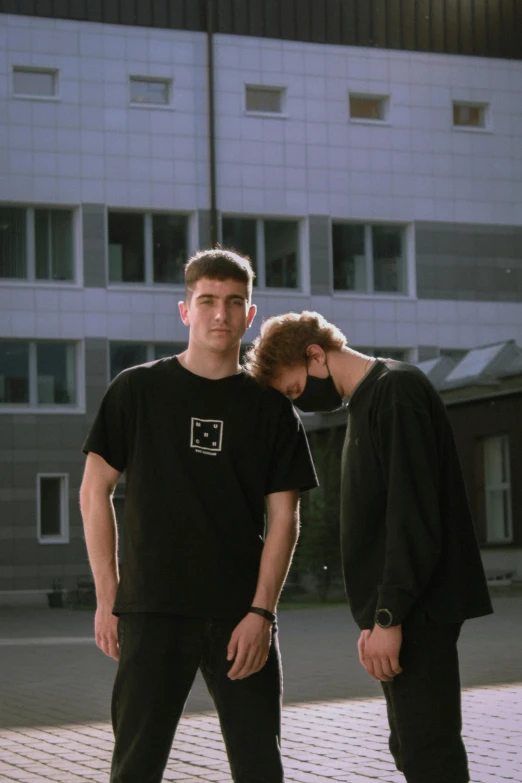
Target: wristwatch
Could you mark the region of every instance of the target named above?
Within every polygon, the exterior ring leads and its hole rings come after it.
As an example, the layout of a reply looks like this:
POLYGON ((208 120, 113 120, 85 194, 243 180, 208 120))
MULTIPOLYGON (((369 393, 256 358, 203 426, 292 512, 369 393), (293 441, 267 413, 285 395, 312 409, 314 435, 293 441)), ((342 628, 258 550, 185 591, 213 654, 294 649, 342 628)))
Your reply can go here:
POLYGON ((375 622, 379 627, 384 628, 388 628, 394 625, 394 620, 392 612, 386 608, 381 608, 376 611, 375 618, 375 622))

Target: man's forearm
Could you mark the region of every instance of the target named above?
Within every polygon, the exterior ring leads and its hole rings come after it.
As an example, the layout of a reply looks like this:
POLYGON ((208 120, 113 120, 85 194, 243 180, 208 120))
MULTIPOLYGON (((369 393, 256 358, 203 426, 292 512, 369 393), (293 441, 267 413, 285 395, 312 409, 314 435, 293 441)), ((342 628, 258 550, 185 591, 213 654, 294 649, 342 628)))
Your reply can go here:
POLYGON ((294 518, 290 521, 286 520, 279 522, 275 520, 271 522, 265 542, 261 561, 257 586, 252 605, 267 609, 275 613, 278 600, 290 566, 293 554, 298 537, 298 518, 296 510, 294 518))
POLYGON ((80 502, 84 526, 85 536, 89 560, 94 578, 98 603, 114 603, 119 577, 117 555, 117 527, 115 513, 110 494, 92 493, 83 493, 80 502))

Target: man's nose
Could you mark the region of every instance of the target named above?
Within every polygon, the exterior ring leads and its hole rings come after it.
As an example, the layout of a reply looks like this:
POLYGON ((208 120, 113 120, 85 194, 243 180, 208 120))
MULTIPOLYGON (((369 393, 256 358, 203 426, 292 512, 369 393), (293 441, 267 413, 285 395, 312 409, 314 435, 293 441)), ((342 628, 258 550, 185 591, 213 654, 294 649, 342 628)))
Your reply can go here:
POLYGON ((218 303, 216 307, 215 314, 215 319, 219 321, 225 321, 227 316, 227 312, 226 308, 225 303, 218 303))

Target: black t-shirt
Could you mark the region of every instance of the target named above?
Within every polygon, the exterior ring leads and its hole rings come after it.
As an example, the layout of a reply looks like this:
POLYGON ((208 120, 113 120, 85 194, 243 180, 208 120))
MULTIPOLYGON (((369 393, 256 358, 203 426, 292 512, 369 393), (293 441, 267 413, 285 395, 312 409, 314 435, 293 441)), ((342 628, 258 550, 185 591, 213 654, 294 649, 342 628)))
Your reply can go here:
POLYGON ((171 612, 188 616, 241 617, 251 604, 256 587, 264 537, 265 495, 292 489, 306 490, 318 485, 304 429, 290 401, 274 389, 262 389, 244 372, 217 380, 206 379, 185 369, 174 356, 123 371, 110 385, 82 450, 100 455, 110 465, 126 475, 126 485, 121 576, 114 612, 171 612))
POLYGON ((343 452, 341 513, 342 521, 342 552, 346 588, 354 618, 361 628, 372 628, 376 608, 387 608, 393 613, 395 625, 401 623, 415 606, 424 609, 437 621, 455 622, 490 613, 492 609, 451 425, 441 398, 423 373, 411 365, 391 360, 377 360, 368 374, 354 391, 348 409, 348 425, 343 452))

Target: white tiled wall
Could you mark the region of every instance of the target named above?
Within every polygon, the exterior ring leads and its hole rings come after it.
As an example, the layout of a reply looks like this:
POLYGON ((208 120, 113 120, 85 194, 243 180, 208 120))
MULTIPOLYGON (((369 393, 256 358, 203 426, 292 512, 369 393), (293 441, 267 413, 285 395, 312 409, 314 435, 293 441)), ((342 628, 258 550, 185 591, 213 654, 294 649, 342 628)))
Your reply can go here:
MULTIPOLYGON (((320 214, 365 220, 431 220, 520 225, 522 214, 522 62, 323 45, 217 35, 215 57, 218 206, 223 212, 298 216, 320 214), (247 117, 243 102, 244 83, 275 85, 286 88, 286 117, 247 117), (384 125, 349 123, 348 91, 390 95, 390 118, 384 125), (452 130, 452 99, 490 102, 491 128, 484 132, 452 130)), ((206 43, 204 34, 0 15, 0 202, 60 204, 104 203, 110 206, 192 211, 209 207, 206 69, 206 43), (51 101, 12 98, 11 72, 14 64, 59 68, 59 99, 51 101), (128 80, 130 74, 173 78, 174 102, 170 108, 129 107, 128 80)), ((465 302, 391 301, 257 293, 260 318, 287 310, 317 309, 339 324, 353 344, 398 346, 433 345, 464 347, 513 337, 522 342, 521 305, 465 302)), ((106 336, 110 339, 183 340, 187 334, 177 315, 178 292, 135 292, 41 288, 27 284, 0 289, 0 336, 57 337, 106 336)))
MULTIPOLYGON (((215 55, 219 205, 225 211, 297 215, 310 213, 366 219, 433 220, 519 225, 522 215, 522 62, 325 45, 217 35, 215 55), (286 118, 267 118, 244 115, 244 83, 275 85, 286 88, 286 118), (383 126, 348 122, 348 91, 390 95, 390 118, 383 126), (485 132, 452 129, 453 99, 490 103, 491 128, 485 132)), ((191 209, 208 207, 207 147, 206 46, 204 34, 1 15, 0 100, 2 162, 8 166, 0 188, 0 199, 56 203, 101 202, 119 206, 191 209), (58 101, 40 101, 11 98, 11 66, 24 64, 60 69, 58 101), (171 108, 129 107, 128 80, 130 74, 173 78, 174 98, 171 108)))

